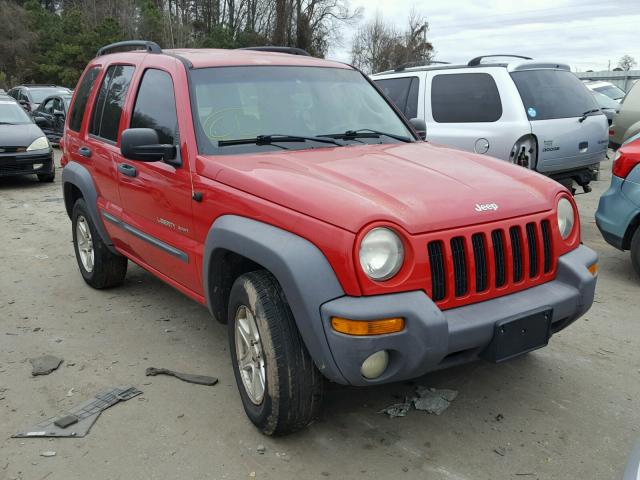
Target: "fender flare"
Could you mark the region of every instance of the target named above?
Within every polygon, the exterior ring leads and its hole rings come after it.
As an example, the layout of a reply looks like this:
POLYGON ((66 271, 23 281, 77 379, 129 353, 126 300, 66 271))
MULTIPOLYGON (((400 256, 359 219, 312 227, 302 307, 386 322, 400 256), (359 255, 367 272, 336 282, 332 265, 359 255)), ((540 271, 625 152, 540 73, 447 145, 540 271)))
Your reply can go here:
POLYGON ((205 243, 203 263, 203 285, 208 307, 212 311, 211 262, 215 250, 223 249, 243 256, 267 269, 276 278, 283 290, 292 312, 302 338, 316 366, 326 377, 335 382, 343 384, 347 383, 334 361, 324 330, 320 309, 323 303, 345 295, 343 290, 331 266, 325 256, 314 244, 299 236, 274 226, 244 217, 232 215, 224 215, 215 220, 208 232, 205 243))
POLYGON ((101 217, 98 211, 97 202, 98 193, 90 173, 87 168, 77 162, 71 161, 65 165, 62 174, 62 180, 64 201, 67 208, 67 213, 71 219, 73 206, 69 197, 69 189, 65 186, 69 184, 77 188, 81 193, 86 203, 89 215, 103 242, 113 253, 117 253, 110 237, 107 232, 101 217))

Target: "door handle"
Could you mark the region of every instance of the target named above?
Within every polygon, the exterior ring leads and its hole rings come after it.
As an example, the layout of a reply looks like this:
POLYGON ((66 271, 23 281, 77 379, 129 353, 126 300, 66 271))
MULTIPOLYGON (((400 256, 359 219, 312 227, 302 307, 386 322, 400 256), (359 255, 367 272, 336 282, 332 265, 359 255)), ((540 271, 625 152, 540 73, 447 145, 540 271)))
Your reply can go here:
POLYGON ((131 177, 136 177, 137 175, 137 171, 136 167, 133 166, 125 163, 122 163, 118 165, 118 171, 122 174, 131 177))
POLYGON ((87 158, 91 157, 92 152, 91 149, 85 146, 78 148, 78 153, 82 156, 87 158))

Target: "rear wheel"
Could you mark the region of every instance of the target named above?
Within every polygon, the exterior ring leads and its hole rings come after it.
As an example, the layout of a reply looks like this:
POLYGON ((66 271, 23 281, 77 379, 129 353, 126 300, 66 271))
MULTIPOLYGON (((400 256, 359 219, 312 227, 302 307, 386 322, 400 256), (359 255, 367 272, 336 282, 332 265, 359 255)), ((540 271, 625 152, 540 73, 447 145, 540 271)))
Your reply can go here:
POLYGON ((637 274, 640 276, 640 226, 636 230, 634 235, 632 239, 630 250, 631 254, 631 258, 632 264, 637 274))
POLYGON ((231 290, 228 311, 229 338, 233 369, 245 412, 252 422, 266 435, 281 435, 293 432, 307 426, 317 415, 321 406, 323 378, 315 366, 300 336, 292 314, 281 289, 274 277, 268 271, 257 271, 242 275, 235 282, 231 290))
POLYGON ((73 209, 72 220, 73 241, 76 257, 80 271, 86 283, 97 289, 102 289, 111 287, 121 284, 125 277, 127 269, 127 258, 110 251, 99 235, 89 215, 84 199, 80 198, 76 202, 73 209))

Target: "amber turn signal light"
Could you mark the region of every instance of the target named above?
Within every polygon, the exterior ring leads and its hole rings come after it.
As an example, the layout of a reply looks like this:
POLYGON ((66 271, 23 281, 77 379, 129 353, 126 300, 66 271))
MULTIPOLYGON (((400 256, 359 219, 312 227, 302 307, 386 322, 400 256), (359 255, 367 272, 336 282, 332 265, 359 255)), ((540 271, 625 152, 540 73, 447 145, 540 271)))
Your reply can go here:
POLYGON ((403 331, 405 323, 404 318, 392 318, 376 320, 353 320, 337 317, 331 317, 331 323, 334 330, 343 334, 359 336, 388 334, 403 331))
POLYGON ((589 267, 588 268, 589 271, 594 277, 597 276, 598 272, 598 265, 596 262, 589 267))

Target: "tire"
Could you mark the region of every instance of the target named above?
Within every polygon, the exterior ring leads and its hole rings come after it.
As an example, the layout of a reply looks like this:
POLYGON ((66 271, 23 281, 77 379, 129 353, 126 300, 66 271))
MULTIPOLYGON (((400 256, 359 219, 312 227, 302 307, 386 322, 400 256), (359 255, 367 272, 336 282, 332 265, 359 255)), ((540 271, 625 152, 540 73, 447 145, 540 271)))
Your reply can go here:
POLYGON ((55 167, 54 169, 51 173, 45 174, 37 174, 37 177, 40 182, 45 183, 50 183, 54 182, 55 178, 55 167))
POLYGON ((640 276, 640 227, 638 227, 635 232, 631 242, 630 251, 632 264, 638 276, 640 276))
POLYGON ((91 219, 84 199, 79 198, 74 205, 72 213, 72 226, 74 249, 79 268, 85 282, 96 289, 104 289, 123 284, 127 269, 127 258, 110 251, 99 235, 91 219), (82 259, 86 255, 90 256, 91 260, 82 259), (85 237, 88 231, 89 238, 85 237))
POLYGON ((269 272, 262 270, 241 275, 233 284, 228 305, 228 322, 230 349, 233 369, 245 412, 251 421, 266 435, 283 435, 302 429, 313 421, 318 415, 322 403, 323 378, 313 362, 302 340, 287 302, 277 281, 269 272), (248 349, 251 357, 244 355, 245 359, 257 366, 257 371, 246 366, 244 370, 258 373, 262 364, 264 385, 261 399, 255 392, 251 393, 245 384, 238 360, 248 349), (255 341, 255 346, 245 349, 240 330, 255 341), (257 331, 257 335, 248 326, 252 317, 257 331))

